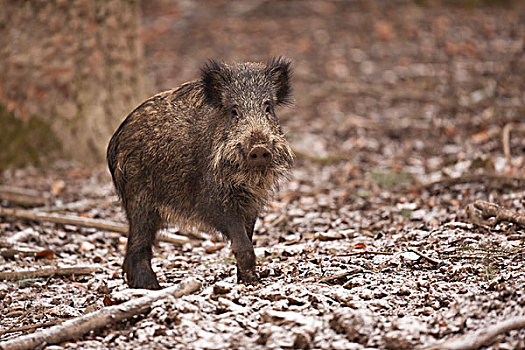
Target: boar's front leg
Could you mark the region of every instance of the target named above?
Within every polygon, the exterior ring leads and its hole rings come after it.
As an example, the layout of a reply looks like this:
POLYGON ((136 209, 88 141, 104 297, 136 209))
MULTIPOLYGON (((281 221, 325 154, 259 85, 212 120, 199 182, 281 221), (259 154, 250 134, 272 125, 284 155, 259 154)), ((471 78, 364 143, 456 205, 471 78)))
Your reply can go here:
MULTIPOLYGON (((248 236, 245 223, 239 218, 227 218, 225 223, 225 227, 227 231, 227 235, 231 242, 233 252, 237 262, 237 278, 238 282, 242 282, 250 284, 255 283, 258 279, 255 268, 256 262, 254 250, 251 241, 251 237, 248 236)), ((253 233, 253 228, 249 234, 253 233)))
POLYGON ((252 217, 254 218, 250 218, 246 219, 246 223, 245 228, 246 226, 246 232, 249 239, 253 244, 253 238, 254 228, 257 217, 252 217))

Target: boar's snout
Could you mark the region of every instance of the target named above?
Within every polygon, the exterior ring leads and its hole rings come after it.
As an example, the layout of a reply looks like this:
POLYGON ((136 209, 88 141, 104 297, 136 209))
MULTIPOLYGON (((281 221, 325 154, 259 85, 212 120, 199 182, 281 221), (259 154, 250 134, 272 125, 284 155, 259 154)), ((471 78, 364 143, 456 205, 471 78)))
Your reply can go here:
POLYGON ((247 161, 249 166, 256 167, 266 167, 270 165, 273 157, 271 152, 266 146, 262 145, 254 145, 248 154, 247 161))

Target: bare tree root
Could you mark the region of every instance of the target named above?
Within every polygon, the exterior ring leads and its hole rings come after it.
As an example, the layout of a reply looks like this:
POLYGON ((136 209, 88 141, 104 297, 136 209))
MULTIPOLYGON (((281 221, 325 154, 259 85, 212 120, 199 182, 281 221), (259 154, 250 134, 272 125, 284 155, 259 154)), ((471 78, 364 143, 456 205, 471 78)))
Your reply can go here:
POLYGON ((36 270, 23 271, 9 272, 0 272, 0 280, 18 280, 25 279, 42 277, 59 276, 82 275, 100 272, 102 269, 98 267, 93 267, 85 266, 83 267, 79 266, 77 267, 65 267, 61 268, 55 267, 43 268, 36 270))
POLYGON ((421 349, 428 350, 472 350, 481 348, 481 347, 490 345, 495 341, 497 336, 508 332, 515 329, 525 328, 525 316, 516 317, 493 325, 481 330, 446 340, 421 349))
POLYGON ((3 342, 0 342, 0 349, 5 350, 15 350, 39 348, 49 344, 58 344, 67 340, 74 340, 78 339, 88 332, 105 327, 128 318, 135 315, 146 313, 153 302, 171 296, 177 298, 193 293, 200 289, 201 285, 199 281, 193 279, 189 279, 175 286, 158 291, 150 291, 146 296, 136 299, 131 300, 122 304, 106 307, 102 309, 67 321, 59 325, 31 334, 3 342))
MULTIPOLYGON (((68 216, 53 214, 40 213, 27 210, 6 208, 0 207, 0 216, 43 222, 51 222, 61 224, 78 226, 79 227, 94 228, 102 230, 122 233, 127 235, 129 226, 109 221, 96 219, 87 218, 76 216, 68 216)), ((182 245, 189 242, 189 238, 184 236, 176 235, 163 231, 158 234, 158 239, 161 241, 182 245)))
POLYGON ((488 223, 492 226, 500 222, 505 221, 514 223, 521 226, 525 227, 525 215, 516 213, 506 209, 496 204, 484 201, 477 200, 467 208, 468 213, 472 221, 476 224, 481 224, 485 219, 494 218, 488 223))

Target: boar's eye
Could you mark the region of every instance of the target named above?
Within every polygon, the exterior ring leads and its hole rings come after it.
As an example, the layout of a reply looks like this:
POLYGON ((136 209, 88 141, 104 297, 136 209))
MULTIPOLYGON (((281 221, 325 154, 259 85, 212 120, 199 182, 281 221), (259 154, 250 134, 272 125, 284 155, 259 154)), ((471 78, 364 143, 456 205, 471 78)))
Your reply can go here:
POLYGON ((272 105, 268 103, 267 102, 264 106, 265 116, 271 119, 275 119, 273 111, 272 105))
POLYGON ((236 107, 232 107, 231 112, 232 117, 236 118, 235 119, 239 118, 240 114, 238 108, 236 107))

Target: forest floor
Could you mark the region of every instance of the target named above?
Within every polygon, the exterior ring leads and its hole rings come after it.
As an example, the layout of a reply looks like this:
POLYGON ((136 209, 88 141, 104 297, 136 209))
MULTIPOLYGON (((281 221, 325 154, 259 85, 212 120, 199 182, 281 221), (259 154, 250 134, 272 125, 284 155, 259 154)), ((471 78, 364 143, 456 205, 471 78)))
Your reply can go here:
MULTIPOLYGON (((277 112, 298 158, 291 177, 257 223, 254 242, 262 280, 256 286, 237 285, 235 263, 228 244, 205 232, 180 245, 160 241, 154 252, 153 266, 163 287, 172 286, 191 276, 202 282, 202 289, 188 296, 158 300, 148 312, 48 348, 60 348, 291 349, 401 349, 424 348, 459 335, 467 345, 482 337, 473 333, 525 315, 525 227, 516 222, 482 218, 472 205, 477 199, 501 205, 516 216, 525 214, 525 9, 523 4, 487 6, 465 1, 471 7, 401 1, 265 1, 238 2, 210 1, 154 1, 142 6, 147 70, 159 92, 198 77, 200 67, 209 57, 227 60, 266 60, 269 56, 283 55, 293 59, 295 106, 277 112), (504 142, 505 129, 511 136, 504 142)), ((116 303, 127 288, 120 272, 126 240, 121 234, 92 228, 2 218, 0 222, 0 273, 48 267, 96 266, 100 272, 84 275, 0 281, 0 343, 116 303)), ((4 171, 0 177, 2 186, 30 188, 44 195, 45 205, 30 210, 126 223, 106 168, 82 169, 61 161, 51 170, 28 169, 4 171)), ((525 349, 525 328, 492 336, 486 349, 525 349)), ((15 208, 16 204, 3 199, 1 206, 15 208)))

